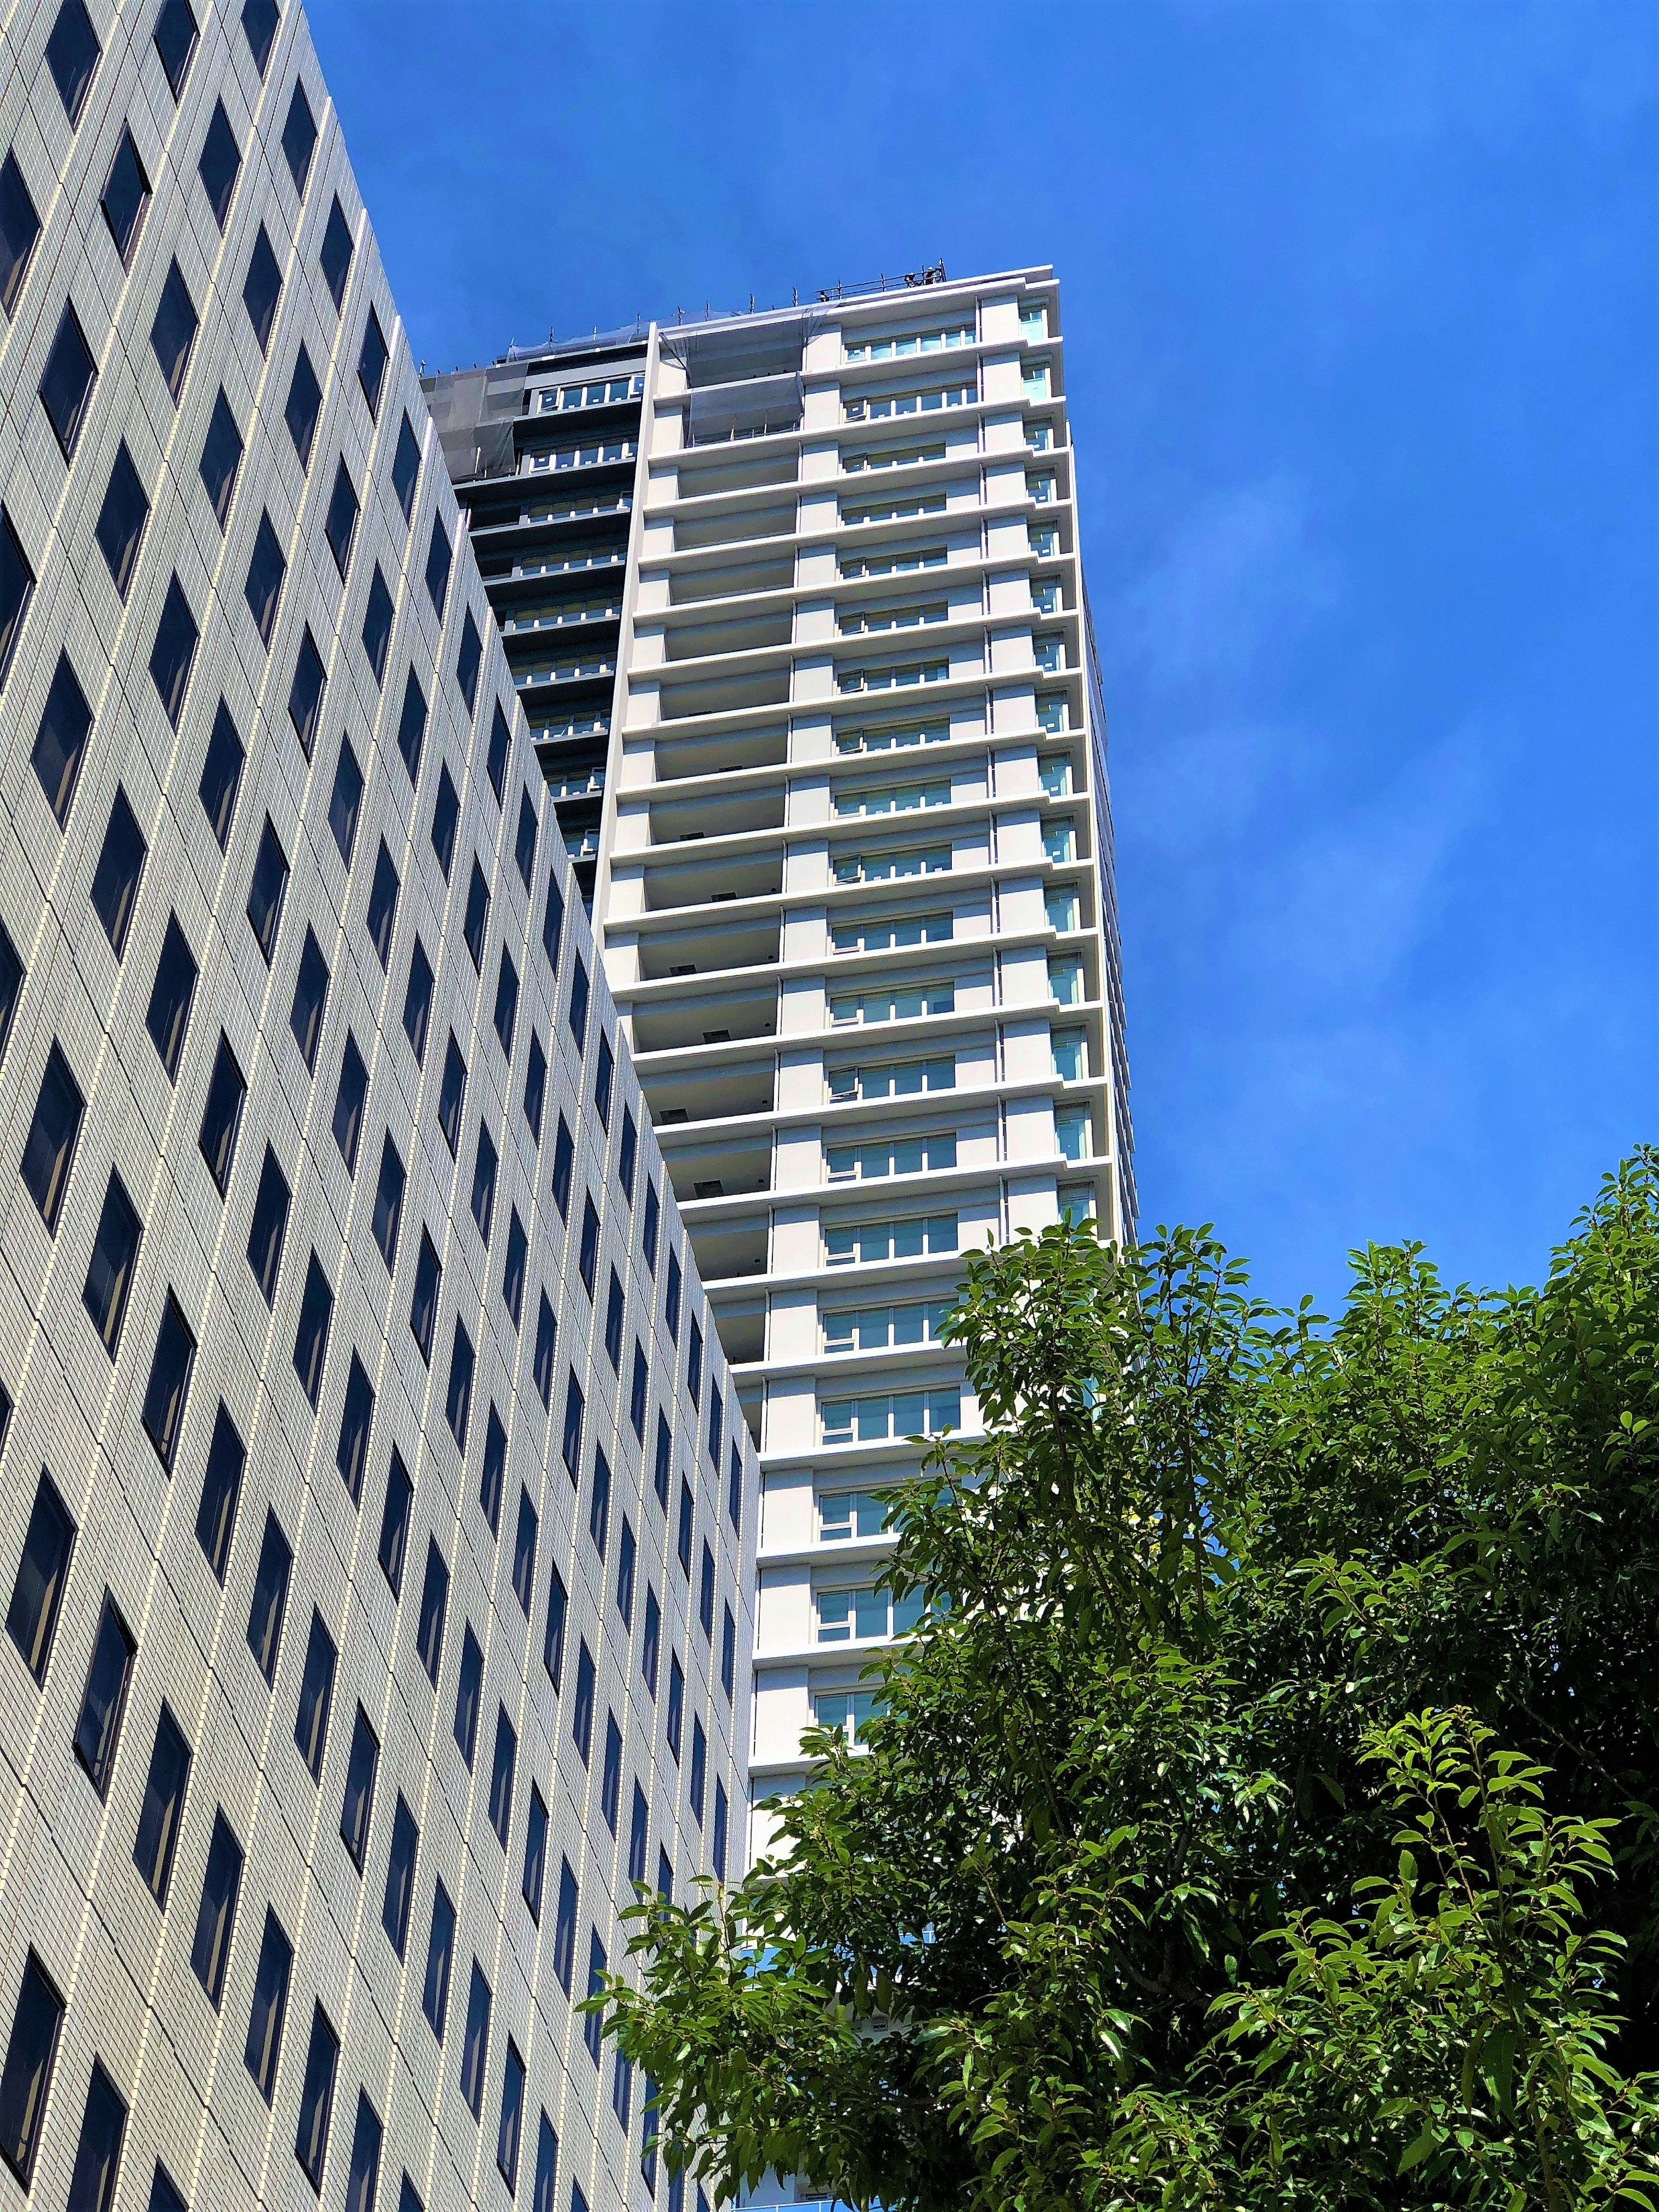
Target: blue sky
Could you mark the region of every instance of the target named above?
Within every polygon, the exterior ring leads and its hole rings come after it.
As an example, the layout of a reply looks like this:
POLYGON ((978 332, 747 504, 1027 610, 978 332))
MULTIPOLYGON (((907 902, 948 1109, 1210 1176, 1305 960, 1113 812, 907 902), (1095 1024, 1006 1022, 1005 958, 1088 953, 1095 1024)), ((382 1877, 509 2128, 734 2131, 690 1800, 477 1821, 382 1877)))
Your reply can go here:
POLYGON ((1655 875, 1659 874, 1659 10, 1608 0, 1079 4, 520 5, 317 3, 313 28, 413 346, 434 368, 474 362, 520 341, 703 305, 763 304, 943 257, 952 276, 1050 260, 1060 274, 1085 548, 1108 700, 1143 1222, 1212 1220, 1273 1297, 1340 1297, 1350 1245, 1417 1237, 1454 1278, 1533 1279, 1604 1169, 1656 1125, 1655 875))

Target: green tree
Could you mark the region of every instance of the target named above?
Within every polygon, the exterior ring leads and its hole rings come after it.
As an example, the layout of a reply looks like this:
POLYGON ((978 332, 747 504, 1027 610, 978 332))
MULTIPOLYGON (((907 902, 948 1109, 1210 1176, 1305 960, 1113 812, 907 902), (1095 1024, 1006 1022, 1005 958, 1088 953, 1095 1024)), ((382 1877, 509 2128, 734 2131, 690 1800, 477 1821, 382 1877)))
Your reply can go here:
POLYGON ((983 1440, 942 1447, 900 1493, 891 1586, 927 1601, 921 1633, 874 1675, 885 1711, 856 1747, 820 1732, 812 1786, 779 1806, 776 1848, 740 1885, 678 1907, 641 1898, 626 1977, 610 1983, 606 2028, 654 2081, 665 2153, 726 2197, 774 2168, 887 2212, 1102 2212, 1121 2207, 1659 2207, 1659 1156, 1644 1151, 1608 1179, 1538 1290, 1448 1290, 1416 1247, 1365 1250, 1340 1319, 1267 1310, 1206 1232, 1167 1231, 1128 1256, 1061 1228, 970 1260, 951 1325, 986 1420, 983 1440))

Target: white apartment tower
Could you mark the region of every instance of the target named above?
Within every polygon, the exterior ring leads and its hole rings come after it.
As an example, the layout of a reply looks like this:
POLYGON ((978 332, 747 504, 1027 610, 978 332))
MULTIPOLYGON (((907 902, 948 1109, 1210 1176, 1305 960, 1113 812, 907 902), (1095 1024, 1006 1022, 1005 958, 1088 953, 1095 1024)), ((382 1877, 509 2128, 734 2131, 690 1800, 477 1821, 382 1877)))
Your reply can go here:
POLYGON ((648 2094, 577 2007, 626 1948, 618 1911, 639 1881, 679 1894, 744 1849, 756 1457, 472 550, 296 0, 9 0, 0 10, 0 2212, 220 2212, 324 2203, 333 2212, 678 2211, 686 2193, 644 2149, 648 2094))
POLYGON ((977 1425, 958 1361, 937 1337, 967 1249, 1082 1212, 1116 1240, 1133 1236, 1134 1206, 1103 714, 1081 568, 1059 286, 1042 266, 951 283, 942 271, 822 295, 811 305, 517 349, 486 370, 428 380, 428 394, 604 955, 606 971, 761 1462, 752 1802, 798 1780, 808 1720, 857 1727, 869 1704, 858 1676, 872 1651, 906 1628, 873 1583, 889 1543, 872 1492, 917 1464, 915 1437, 977 1425))

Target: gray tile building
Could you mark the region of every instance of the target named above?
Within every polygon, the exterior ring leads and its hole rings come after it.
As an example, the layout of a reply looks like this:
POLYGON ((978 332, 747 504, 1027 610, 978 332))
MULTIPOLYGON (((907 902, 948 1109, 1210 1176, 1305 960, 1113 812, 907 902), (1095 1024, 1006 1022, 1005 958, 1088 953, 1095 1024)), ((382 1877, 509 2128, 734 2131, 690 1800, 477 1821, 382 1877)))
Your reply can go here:
POLYGON ((684 1888, 742 1851, 757 1522, 756 1459, 505 656, 297 1, 15 0, 0 28, 0 2206, 263 2206, 611 2208, 678 2195, 641 2154, 645 2097, 574 2008, 621 1936, 631 1878, 684 1888))

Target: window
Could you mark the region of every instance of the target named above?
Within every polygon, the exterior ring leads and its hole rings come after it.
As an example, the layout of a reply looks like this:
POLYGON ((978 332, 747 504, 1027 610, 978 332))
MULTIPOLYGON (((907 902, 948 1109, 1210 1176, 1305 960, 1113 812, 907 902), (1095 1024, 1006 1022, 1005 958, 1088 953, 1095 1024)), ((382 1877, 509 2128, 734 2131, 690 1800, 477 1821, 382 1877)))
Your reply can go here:
POLYGON ((338 2039, 319 2002, 315 2006, 301 2091, 295 2154, 313 2189, 319 2190, 326 2149, 338 2057, 338 2039))
POLYGON ((596 1446, 590 1498, 589 1522, 590 1535, 599 1557, 603 1560, 606 1548, 611 1486, 611 1470, 605 1455, 596 1446))
POLYGON ((616 1603, 625 1628, 631 1629, 637 1547, 632 1524, 625 1513, 623 1519, 616 1592, 616 1603))
POLYGON ((394 493, 407 522, 410 520, 420 464, 420 447, 406 412, 403 418, 392 466, 392 477, 394 493))
POLYGON ((475 1169, 469 1207, 483 1243, 489 1244, 499 1162, 497 1149, 486 1123, 480 1119, 475 1152, 475 1169))
POLYGON ((742 1457, 738 1443, 734 1438, 731 1449, 728 1470, 727 1502, 728 1519, 735 1534, 741 1535, 744 1476, 742 1457))
POLYGON ((24 975, 23 964, 9 934, 0 922, 0 1055, 3 1055, 24 975))
POLYGON ((504 2069, 496 2156, 498 2167, 512 2196, 516 2188, 526 2081, 525 2062, 509 2037, 504 2069))
POLYGON ((198 976, 197 964, 173 914, 169 920, 146 1018, 146 1025, 170 1082, 175 1079, 187 1021, 198 976))
POLYGON ((258 74, 263 79, 267 67, 279 20, 279 11, 275 0, 246 0, 241 13, 242 26, 258 74))
POLYGON ((460 2074, 460 2087, 465 2100, 476 2119, 482 2108, 492 2000, 489 1988, 476 1960, 472 1970, 460 2074))
POLYGON ((267 1909, 245 2052, 245 2064, 262 2097, 270 2106, 273 2097, 292 1960, 292 1948, 273 1911, 267 1909))
POLYGON ((187 2212, 184 2197, 167 2173, 164 2166, 158 2160, 155 2167, 149 2201, 148 2212, 187 2212))
POLYGON ((152 326, 151 344, 171 399, 177 404, 183 386, 198 325, 198 318, 185 280, 175 259, 172 262, 152 326))
POLYGON ((554 2212, 553 2197, 557 2152, 556 2136, 544 2110, 540 2117, 537 2167, 532 2212, 554 2212))
POLYGON ((722 1882, 726 1880, 729 1805, 724 1784, 717 1779, 715 1784, 711 1860, 711 1868, 716 1881, 722 1882))
POLYGON ((827 1146, 825 1151, 827 1180, 832 1182, 869 1180, 952 1169, 957 1165, 957 1134, 951 1132, 891 1139, 859 1146, 827 1146))
POLYGON ((556 861, 550 871, 547 905, 544 921, 543 942, 550 964, 556 973, 564 917, 564 900, 558 880, 556 861))
POLYGON ((92 902, 105 928, 118 960, 121 957, 148 848, 122 786, 118 786, 90 892, 92 902))
POLYGON ((367 914, 367 921, 370 941, 381 968, 386 967, 393 931, 399 881, 385 839, 381 838, 367 914))
POLYGON ((133 1853, 133 1860, 159 1906, 165 1906, 191 1757, 191 1749, 165 1700, 160 1712, 133 1853))
POLYGON ((567 1860, 562 1859, 561 1875, 554 1948, 554 1970, 567 1996, 571 1993, 578 1902, 578 1885, 567 1860))
POLYGON ((619 1802, 623 1749, 622 1735, 613 1713, 607 1713, 605 1742, 602 1770, 601 1808, 607 1826, 614 1837, 617 1832, 619 1802))
POLYGON ((441 1881, 435 1883, 422 2007, 440 2044, 443 2039, 454 1936, 455 1911, 441 1881))
POLYGON ((647 1181, 642 1214, 641 1246, 647 1267, 653 1275, 655 1271, 659 1220, 659 1205, 656 1185, 647 1181))
POLYGON ((272 1510, 268 1510, 247 1632, 247 1643, 268 1685, 274 1680, 292 1562, 292 1551, 272 1510))
POLYGON ((83 1291, 83 1303, 112 1359, 116 1354, 142 1231, 141 1221, 117 1172, 112 1170, 83 1291))
POLYGON ((247 1259, 261 1295, 269 1307, 273 1302, 290 1203, 290 1189, 272 1147, 268 1143, 252 1217, 247 1259))
MULTIPOLYGON (((524 1097, 524 1112, 533 1141, 539 1143, 544 1098, 547 1065, 544 1053, 538 1038, 532 1031, 528 1054, 524 1097)), ((3 1025, 0 1024, 0 1045, 3 1044, 3 1025)))
POLYGON ((658 1894, 663 1904, 672 1903, 672 1869, 666 1850, 659 1848, 658 1865, 658 1894))
POLYGON ((123 267, 131 266, 131 254, 152 189, 129 128, 123 134, 100 202, 123 267))
POLYGON ((422 1061, 430 1013, 434 979, 431 965, 417 933, 411 951, 409 975, 402 1022, 418 1066, 422 1061))
POLYGON ((219 1404, 208 1457, 196 1522, 197 1538, 215 1577, 222 1583, 246 1453, 241 1438, 222 1401, 219 1404))
POLYGON ((355 1509, 359 1501, 375 1402, 374 1390, 357 1351, 353 1350, 344 1398, 336 1458, 337 1469, 355 1509))
POLYGON ((441 620, 452 563, 452 544, 441 516, 434 515, 425 572, 426 584, 434 609, 441 620))
POLYGON ((397 1801, 382 1908, 382 1924, 398 1960, 404 1959, 418 1848, 418 1830, 413 1815, 400 1791, 397 1801))
POLYGON ((470 1623, 465 1626, 453 1722, 453 1734, 469 1771, 473 1761, 483 1670, 483 1653, 470 1623))
POLYGON ((671 1753, 677 1765, 680 1763, 684 1695, 684 1673, 677 1656, 671 1655, 670 1675, 666 1711, 666 1739, 671 1753))
POLYGON ((562 1455, 573 1485, 577 1481, 585 1401, 573 1367, 568 1372, 564 1416, 562 1455))
POLYGON ((699 1607, 699 1620, 706 1641, 712 1640, 715 1588, 715 1564, 710 1546, 705 1539, 702 1547, 700 1574, 699 1607))
POLYGON ((269 966, 273 954, 289 872, 288 860, 270 817, 266 817, 252 878, 246 911, 263 957, 269 966))
POLYGON ((349 868, 364 787, 362 773, 349 739, 343 735, 330 804, 328 823, 344 866, 349 868))
POLYGON ((198 792, 216 840, 223 849, 227 842, 244 764, 244 750, 232 717, 222 697, 216 715, 198 792))
POLYGON ((702 1371, 703 1350, 703 1339, 700 1323, 694 1317, 690 1325, 686 1378, 687 1389, 694 1407, 701 1403, 702 1371))
POLYGON ((351 229, 337 196, 333 199, 319 255, 319 265, 337 313, 342 307, 354 248, 351 229))
POLYGON ((596 1065, 594 1085, 594 1102, 601 1124, 608 1132, 614 1075, 614 1056, 608 1039, 601 1036, 596 1065))
POLYGON ((273 327, 283 283, 282 272, 262 222, 251 255, 249 269, 243 289, 244 302, 262 356, 267 351, 270 333, 273 327))
POLYGON ((505 945, 502 945, 493 1018, 493 1024, 504 1053, 510 1058, 519 997, 519 978, 516 968, 505 945))
POLYGON ((734 1694, 736 1652, 736 1623, 731 1607, 727 1605, 723 1607, 720 1676, 722 1690, 729 1705, 734 1694))
POLYGON ((240 167, 240 154, 222 100, 216 101, 198 164, 198 173, 218 229, 224 229, 240 167))
POLYGON ((585 1195, 582 1225, 579 1252, 579 1274, 591 1301, 594 1294, 599 1228, 599 1215, 589 1195, 585 1195))
POLYGON ((66 822, 92 722, 92 714, 66 653, 60 653, 32 751, 32 762, 43 792, 61 828, 66 822))
POLYGON ((606 1356, 615 1372, 619 1376, 624 1311, 624 1297, 620 1281, 614 1266, 611 1271, 604 1342, 606 1356))
POLYGON ((864 953, 904 948, 927 943, 950 941, 952 936, 952 916, 949 914, 860 919, 833 927, 831 934, 833 950, 837 955, 864 953))
POLYGON ((124 439, 119 444, 96 526, 95 535, 118 596, 125 601, 149 512, 149 501, 124 439))
POLYGON ((168 720, 177 729, 199 635, 198 629, 176 574, 171 580, 149 659, 150 673, 168 720))
POLYGON ((527 1259, 527 1236, 518 1207, 512 1207, 502 1281, 503 1300, 515 1332, 519 1327, 521 1315, 527 1259))
POLYGON ((865 1398, 824 1401, 821 1407, 824 1443, 876 1443, 911 1436, 935 1436, 961 1425, 960 1388, 952 1385, 932 1390, 895 1393, 865 1398))
POLYGON ((222 1996, 244 1863, 244 1853, 221 1808, 216 1810, 198 1907, 191 1957, 191 1968, 216 2011, 222 1996))
POLYGON ((374 2212, 383 2135, 382 2124, 364 2091, 360 2088, 345 2198, 345 2212, 374 2212))
POLYGON ((490 737, 487 754, 487 772, 498 804, 503 803, 505 778, 510 745, 509 732, 506 716, 498 700, 493 709, 490 737))
POLYGON ((329 971, 312 928, 307 925, 305 944, 299 965, 289 1024, 308 1073, 313 1071, 330 980, 329 971))
POLYGON ((553 1375, 556 1328, 551 1304, 544 1290, 540 1295, 533 1371, 534 1384, 545 1408, 550 1410, 550 1396, 553 1375))
POLYGON ((412 782, 416 779, 426 726, 427 705, 425 696, 413 665, 409 669, 397 738, 398 747, 412 782))
POLYGON ((1087 996, 1081 956, 1066 955, 1048 959, 1048 967, 1050 998, 1055 1004, 1065 1006, 1081 1005, 1087 996))
POLYGON ((544 1875, 548 1819, 547 1809, 538 1788, 532 1784, 528 1816, 521 1891, 533 1921, 538 1925, 544 1875))
MULTIPOLYGON (((586 1994, 590 1998, 601 1994, 607 1969, 606 1954, 595 1929, 590 1931, 590 1955, 586 1994)), ((603 2029, 602 2014, 595 2009, 585 2015, 582 2030, 584 2043, 595 2066, 599 2065, 603 2029)))
POLYGON ((471 714, 475 706, 482 652, 481 639, 471 609, 465 614, 461 643, 458 655, 456 672, 458 684, 471 714))
POLYGON ((368 1071, 353 1035, 349 1031, 342 1059, 342 1066, 332 1118, 333 1134, 349 1176, 354 1176, 368 1083, 368 1071))
POLYGON ((142 1423, 164 1468, 171 1471, 179 1433, 197 1343, 171 1287, 167 1297, 143 1407, 142 1423))
POLYGON ((83 1111, 83 1097, 55 1039, 50 1050, 19 1172, 41 1213, 49 1233, 54 1233, 83 1111))
POLYGON ((636 1780, 634 1787, 628 1865, 628 1877, 630 1884, 642 1884, 646 1877, 648 1832, 648 1808, 643 1790, 636 1780))
POLYGON ((517 1737, 503 1706, 499 1706, 488 1807, 489 1820, 504 1850, 507 1846, 517 1747, 517 1737))
POLYGON ((677 1540, 677 1554, 682 1572, 689 1577, 691 1565, 694 1518, 693 1498, 689 1483, 683 1476, 680 1485, 677 1540))
POLYGON ((314 1780, 320 1778, 337 1665, 337 1648, 317 1609, 313 1610, 295 1727, 295 1740, 306 1766, 314 1780))
POLYGON ((372 420, 376 419, 388 358, 388 349, 376 311, 371 304, 367 315, 358 366, 358 379, 369 409, 372 420))
POLYGON ((527 894, 532 890, 534 854, 538 832, 538 823, 535 809, 527 788, 522 792, 515 842, 515 863, 527 894))
POLYGON ((66 301, 39 386, 39 394, 66 462, 71 459, 97 372, 72 304, 66 301))
POLYGON ((1057 1146, 1063 1157, 1070 1162, 1085 1160, 1092 1156, 1092 1122, 1090 1110, 1086 1106, 1055 1108, 1054 1120, 1057 1146))
POLYGON ((952 1300, 938 1300, 828 1312, 823 1316, 824 1349, 830 1352, 874 1352, 896 1346, 939 1342, 939 1330, 952 1310, 952 1300))
POLYGON ((302 82, 296 77, 282 137, 282 149, 298 193, 303 194, 318 134, 312 111, 302 82))
POLYGON ((449 1578, 448 1570, 434 1539, 429 1539, 426 1569, 417 1624, 416 1647, 425 1670, 435 1687, 439 1674, 449 1578))
POLYGON ((100 2060, 94 2060, 67 2202, 70 2212, 106 2212, 113 2198, 127 2116, 126 2106, 100 2060))
POLYGON ((584 1638, 580 1644, 578 1668, 572 1711, 572 1735, 585 1767, 589 1763, 595 1689, 595 1666, 586 1643, 584 1638))
POLYGON ((15 313, 17 301, 40 228, 40 219, 13 151, 9 149, 0 169, 0 304, 9 319, 15 313))
POLYGON ((568 1593, 556 1565, 551 1571, 544 1649, 544 1663, 556 1694, 561 1691, 565 1629, 568 1610, 568 1593))
POLYGON ((539 1520, 526 1488, 521 1488, 515 1538, 512 1579, 514 1594, 527 1620, 530 1613, 539 1520))
POLYGON ((325 526, 325 533, 343 581, 347 572, 359 514, 359 501, 343 456, 337 463, 336 478, 325 526))
POLYGON ((823 1644, 908 1634, 916 1627, 922 1615, 922 1601, 918 1592, 895 1601, 885 1589, 855 1588, 817 1590, 815 1594, 816 1640, 823 1644))
POLYGON ((640 1341, 636 1337, 634 1351, 629 1407, 630 1424, 640 1441, 643 1443, 648 1385, 648 1370, 646 1355, 640 1341))
POLYGON ((457 1152, 465 1089, 467 1073, 454 1033, 452 1030, 447 1048, 444 1073, 440 1091, 437 1115, 440 1129, 453 1156, 457 1152))
POLYGON ((31 2180, 50 2088, 64 2003, 34 1951, 28 1949, 0 2083, 0 2150, 26 2190, 31 2180))
POLYGON ((43 1468, 40 1478, 7 1615, 7 1631, 37 1684, 44 1684, 76 1528, 48 1473, 43 1468))
POLYGON ((459 1449, 465 1454, 476 1361, 475 1349, 463 1322, 458 1314, 454 1324, 446 1403, 446 1417, 459 1449))
POLYGON ((372 1817, 373 1799, 379 1759, 379 1742, 361 1705, 357 1707, 340 1822, 340 1832, 352 1862, 361 1872, 364 1863, 372 1817))
POLYGON ((441 1279, 441 1266, 428 1231, 423 1227, 410 1312, 410 1327, 422 1358, 429 1364, 441 1279))
POLYGON ((475 969, 481 971, 489 899, 487 882, 475 855, 463 928, 463 937, 475 969))
POLYGON ((703 1824, 707 1759, 707 1737, 702 1721, 693 1718, 689 1789, 690 1808, 699 1829, 703 1824))
POLYGON ((135 1640, 106 1589, 88 1667, 74 1741, 75 1753, 100 1797, 106 1794, 114 1759, 136 1649, 135 1640))
POLYGON ((9 668, 21 623, 33 594, 35 579, 21 547, 9 514, 0 506, 0 682, 9 668))
POLYGON ((678 1253, 672 1249, 669 1254, 665 1301, 665 1324, 671 1340, 678 1345, 679 1327, 681 1300, 681 1269, 678 1253))
POLYGON ((574 1150, 572 1134, 562 1112, 558 1119, 551 1182, 551 1194, 562 1220, 568 1220, 574 1150))
POLYGON ((379 1560, 395 1601, 400 1595, 404 1564, 406 1554, 412 1498, 412 1484, 398 1449, 394 1445, 392 1449, 378 1548, 379 1560))
POLYGON ((641 1672, 653 1701, 656 1698, 659 1663, 661 1615, 659 1604, 653 1588, 647 1583, 645 1603, 641 1656, 641 1672))
POLYGON ((283 415, 302 469, 307 470, 321 404, 321 390, 305 344, 298 348, 283 415))
POLYGON ((448 881, 453 858, 459 808, 459 795, 446 763, 441 769, 440 781, 434 801, 431 828, 431 842, 445 879, 448 881))
POLYGON ((573 960, 573 971, 568 1017, 569 1027, 579 1056, 584 1052, 585 1046, 589 993, 589 980, 585 964, 579 953, 573 960))
POLYGON ((874 1066, 851 1066, 830 1069, 828 1075, 829 1097, 833 1103, 914 1096, 956 1087, 956 1063, 953 1056, 923 1061, 889 1063, 874 1066))

